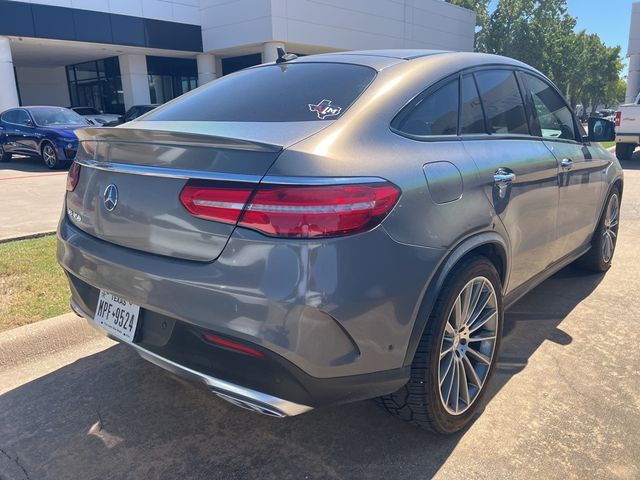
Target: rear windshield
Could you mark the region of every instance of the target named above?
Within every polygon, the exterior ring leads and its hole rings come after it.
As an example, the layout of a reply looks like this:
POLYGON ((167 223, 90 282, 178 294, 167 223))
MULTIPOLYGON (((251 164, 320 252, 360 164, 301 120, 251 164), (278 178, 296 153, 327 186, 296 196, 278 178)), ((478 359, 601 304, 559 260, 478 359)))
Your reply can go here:
POLYGON ((159 121, 218 121, 241 122, 291 122, 332 120, 338 118, 370 84, 376 75, 375 70, 361 65, 330 63, 302 63, 285 65, 273 65, 249 69, 215 81, 183 96, 149 114, 144 120, 159 121))

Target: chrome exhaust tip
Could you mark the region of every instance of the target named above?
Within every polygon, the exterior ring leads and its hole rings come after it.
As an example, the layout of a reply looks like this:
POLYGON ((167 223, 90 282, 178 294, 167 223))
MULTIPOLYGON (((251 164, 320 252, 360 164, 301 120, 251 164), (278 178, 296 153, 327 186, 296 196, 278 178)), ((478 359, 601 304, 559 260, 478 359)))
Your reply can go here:
POLYGON ((285 413, 278 410, 272 407, 265 405, 254 403, 247 400, 234 397, 228 395, 224 393, 213 391, 213 393, 222 399, 232 404, 241 408, 269 416, 279 418, 283 418, 287 416, 285 413))

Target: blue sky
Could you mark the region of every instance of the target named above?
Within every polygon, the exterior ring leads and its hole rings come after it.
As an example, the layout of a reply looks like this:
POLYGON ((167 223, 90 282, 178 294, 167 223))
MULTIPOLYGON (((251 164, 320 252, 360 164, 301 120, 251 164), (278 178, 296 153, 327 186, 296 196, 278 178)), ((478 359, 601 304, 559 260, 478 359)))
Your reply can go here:
MULTIPOLYGON (((622 47, 622 56, 626 58, 631 12, 631 7, 635 0, 567 0, 569 13, 578 19, 576 30, 586 29, 589 33, 597 33, 606 45, 612 46, 619 45, 622 47)), ((498 0, 493 0, 492 5, 494 7, 498 0)))

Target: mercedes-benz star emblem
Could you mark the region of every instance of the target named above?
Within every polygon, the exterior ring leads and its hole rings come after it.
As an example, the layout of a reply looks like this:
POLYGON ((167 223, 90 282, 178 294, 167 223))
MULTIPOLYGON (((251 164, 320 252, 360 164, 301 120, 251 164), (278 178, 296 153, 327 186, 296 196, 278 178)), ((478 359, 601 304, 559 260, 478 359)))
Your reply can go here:
POLYGON ((104 205, 107 211, 113 211, 117 205, 118 199, 118 190, 115 184, 111 184, 106 187, 103 195, 104 205))

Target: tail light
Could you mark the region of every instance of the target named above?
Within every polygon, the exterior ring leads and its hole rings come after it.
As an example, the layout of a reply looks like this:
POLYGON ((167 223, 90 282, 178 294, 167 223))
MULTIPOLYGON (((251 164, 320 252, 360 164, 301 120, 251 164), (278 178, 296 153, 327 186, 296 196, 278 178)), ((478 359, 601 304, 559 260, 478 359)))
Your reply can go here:
POLYGON ((621 111, 617 111, 615 114, 615 126, 618 127, 620 126, 621 120, 621 111))
POLYGON ((206 333, 203 336, 205 340, 221 347, 251 356, 255 358, 263 359, 265 354, 255 349, 243 344, 224 338, 220 337, 216 335, 206 333))
POLYGON ((229 223, 236 223, 240 226, 253 229, 269 236, 303 238, 322 238, 349 235, 368 230, 379 224, 396 204, 401 192, 396 186, 388 182, 318 186, 261 184, 257 186, 222 186, 189 181, 180 194, 180 200, 187 210, 198 217, 229 223))
POLYGON ((66 185, 66 190, 70 192, 74 190, 76 187, 79 179, 81 166, 77 162, 73 162, 68 172, 67 180, 66 185))
POLYGON ((198 217, 219 222, 236 224, 249 197, 255 188, 254 184, 237 184, 218 182, 213 183, 209 182, 190 180, 180 193, 180 200, 184 207, 192 214, 198 217))

